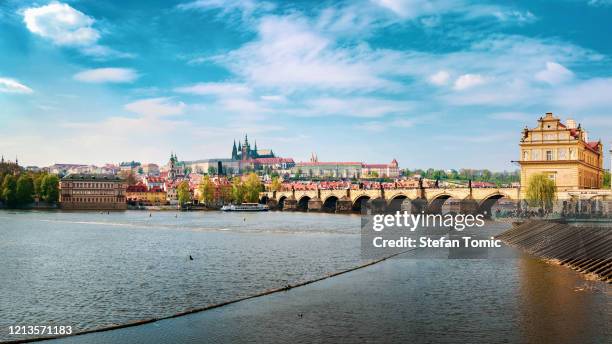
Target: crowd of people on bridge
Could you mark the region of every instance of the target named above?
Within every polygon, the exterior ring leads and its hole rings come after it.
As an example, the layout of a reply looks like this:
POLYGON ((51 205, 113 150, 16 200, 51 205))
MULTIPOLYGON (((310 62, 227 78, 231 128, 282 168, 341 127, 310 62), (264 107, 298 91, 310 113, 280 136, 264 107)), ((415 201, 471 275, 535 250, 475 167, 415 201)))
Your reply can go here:
MULTIPOLYGON (((286 181, 281 183, 279 191, 286 191, 333 190, 375 190, 384 189, 388 190, 397 189, 406 189, 424 187, 424 188, 447 187, 462 187, 458 186, 439 185, 439 181, 427 179, 400 179, 390 182, 368 181, 367 180, 359 181, 286 181)), ((495 184, 471 183, 471 187, 478 188, 495 187, 495 184)), ((266 183, 266 188, 270 189, 272 183, 266 183)))

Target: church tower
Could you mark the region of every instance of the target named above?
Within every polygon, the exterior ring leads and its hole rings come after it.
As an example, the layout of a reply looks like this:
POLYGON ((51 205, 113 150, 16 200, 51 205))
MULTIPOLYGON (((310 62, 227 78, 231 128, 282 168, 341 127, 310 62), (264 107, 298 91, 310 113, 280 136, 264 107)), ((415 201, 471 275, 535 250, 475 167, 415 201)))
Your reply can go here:
POLYGON ((231 160, 238 160, 238 153, 235 141, 234 139, 233 145, 231 158, 233 159, 231 160))

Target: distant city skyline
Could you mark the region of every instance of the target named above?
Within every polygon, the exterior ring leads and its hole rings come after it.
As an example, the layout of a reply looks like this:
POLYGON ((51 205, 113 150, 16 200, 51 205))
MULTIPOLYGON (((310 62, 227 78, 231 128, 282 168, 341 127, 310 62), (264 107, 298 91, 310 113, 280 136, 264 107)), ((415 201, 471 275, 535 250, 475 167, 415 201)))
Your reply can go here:
POLYGON ((396 158, 402 168, 517 170, 510 161, 519 159, 518 143, 524 126, 534 127, 539 117, 550 111, 565 121, 571 117, 588 130, 590 140, 603 140, 606 168, 610 168, 612 133, 612 25, 612 2, 587 0, 494 2, 486 1, 476 4, 463 0, 406 1, 402 0, 312 1, 196 0, 168 1, 26 1, 8 0, 0 4, 0 154, 11 161, 17 156, 22 165, 48 166, 57 163, 103 164, 132 160, 164 164, 172 151, 182 160, 231 157, 231 143, 247 134, 257 140, 258 147, 272 149, 276 155, 306 162, 314 151, 321 161, 360 161, 385 164, 396 158))

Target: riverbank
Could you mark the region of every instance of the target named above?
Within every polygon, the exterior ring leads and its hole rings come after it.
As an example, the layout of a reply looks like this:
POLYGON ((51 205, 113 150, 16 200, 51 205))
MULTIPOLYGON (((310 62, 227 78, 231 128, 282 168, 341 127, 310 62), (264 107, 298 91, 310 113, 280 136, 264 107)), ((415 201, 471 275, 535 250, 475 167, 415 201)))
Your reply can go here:
POLYGON ((606 285, 600 282, 582 280, 574 271, 553 266, 525 256, 522 264, 516 266, 517 259, 481 260, 442 260, 453 269, 434 269, 441 262, 416 259, 393 259, 346 274, 298 288, 198 313, 138 326, 53 340, 48 343, 199 343, 203 342, 230 343, 244 342, 293 343, 331 342, 338 343, 376 342, 395 343, 447 343, 470 342, 505 343, 589 343, 604 342, 611 335, 609 325, 611 317, 606 307, 606 285), (503 273, 495 273, 513 265, 521 271, 518 279, 503 273), (480 272, 481 276, 465 277, 465 268, 480 272), (498 297, 487 296, 492 289, 498 297), (529 279, 537 275, 539 281, 529 279))

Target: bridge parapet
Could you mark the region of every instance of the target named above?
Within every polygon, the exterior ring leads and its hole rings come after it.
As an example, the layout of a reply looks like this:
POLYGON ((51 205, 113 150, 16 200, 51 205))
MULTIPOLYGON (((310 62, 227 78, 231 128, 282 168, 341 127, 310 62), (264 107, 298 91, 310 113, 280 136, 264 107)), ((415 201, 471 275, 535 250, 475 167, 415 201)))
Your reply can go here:
POLYGON ((409 188, 399 189, 361 189, 357 190, 349 189, 327 190, 322 189, 316 190, 304 190, 268 192, 262 192, 259 197, 273 205, 277 204, 285 210, 301 208, 305 210, 321 210, 335 203, 335 211, 347 211, 350 203, 352 210, 356 210, 361 200, 383 200, 390 204, 395 201, 401 202, 405 199, 413 201, 420 199, 426 202, 429 207, 450 198, 460 200, 475 200, 480 207, 487 201, 503 198, 518 201, 521 191, 517 188, 409 188))

